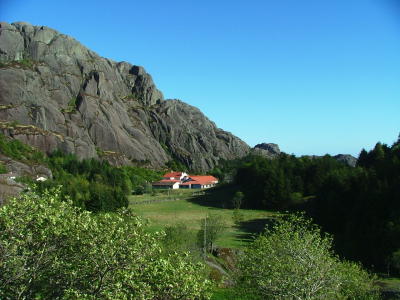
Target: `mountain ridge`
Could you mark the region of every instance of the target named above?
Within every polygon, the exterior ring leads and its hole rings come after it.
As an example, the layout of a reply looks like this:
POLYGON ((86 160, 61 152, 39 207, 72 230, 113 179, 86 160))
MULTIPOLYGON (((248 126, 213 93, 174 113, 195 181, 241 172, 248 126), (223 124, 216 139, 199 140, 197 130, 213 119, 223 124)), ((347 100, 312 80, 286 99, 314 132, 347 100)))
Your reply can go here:
POLYGON ((241 157, 249 153, 250 147, 234 135, 219 128, 197 108, 176 99, 165 99, 143 67, 124 62, 118 62, 101 57, 72 38, 48 27, 32 25, 24 22, 8 23, 0 21, 0 129, 5 135, 13 137, 49 153, 57 149, 70 153, 75 153, 79 158, 103 157, 115 164, 139 164, 154 167, 162 167, 170 161, 178 161, 191 170, 206 171, 212 169, 220 159, 232 159, 241 157))

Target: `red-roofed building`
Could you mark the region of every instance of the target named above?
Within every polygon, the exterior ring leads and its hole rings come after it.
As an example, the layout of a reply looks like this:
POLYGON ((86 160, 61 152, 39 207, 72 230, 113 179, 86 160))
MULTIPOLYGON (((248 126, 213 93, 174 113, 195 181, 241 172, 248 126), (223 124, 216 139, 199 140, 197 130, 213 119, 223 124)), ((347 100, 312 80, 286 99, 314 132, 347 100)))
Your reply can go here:
POLYGON ((179 188, 209 188, 214 186, 218 183, 218 179, 213 176, 205 175, 203 176, 198 175, 194 176, 189 176, 188 180, 181 184, 179 188))
POLYGON ((179 186, 181 182, 180 180, 170 180, 165 179, 152 183, 153 188, 168 189, 179 189, 179 186))
POLYGON ((188 176, 188 174, 184 172, 172 172, 164 174, 163 178, 167 180, 185 180, 188 176))
POLYGON ((164 175, 162 180, 153 183, 152 185, 154 188, 173 189, 183 188, 190 189, 194 188, 199 189, 209 188, 214 186, 218 183, 218 179, 213 176, 207 175, 195 175, 191 176, 186 173, 182 172, 171 172, 164 175))

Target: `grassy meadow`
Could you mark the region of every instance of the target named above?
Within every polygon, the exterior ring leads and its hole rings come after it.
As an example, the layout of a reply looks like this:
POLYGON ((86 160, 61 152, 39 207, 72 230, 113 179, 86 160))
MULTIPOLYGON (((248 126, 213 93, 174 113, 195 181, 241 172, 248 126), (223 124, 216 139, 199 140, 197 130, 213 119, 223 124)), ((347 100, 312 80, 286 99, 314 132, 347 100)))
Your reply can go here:
MULTIPOLYGON (((201 221, 209 214, 217 216, 223 220, 226 227, 225 231, 217 241, 218 246, 225 247, 240 248, 250 240, 252 235, 262 231, 268 219, 276 215, 276 213, 267 211, 255 210, 240 210, 238 212, 233 209, 224 208, 216 202, 215 197, 221 191, 209 189, 205 192, 197 190, 158 190, 154 194, 134 195, 130 196, 130 207, 140 216, 148 221, 150 230, 160 230, 167 226, 180 223, 184 223, 189 229, 197 232, 200 228, 201 221)), ((223 191, 223 196, 227 197, 227 191, 223 191)))

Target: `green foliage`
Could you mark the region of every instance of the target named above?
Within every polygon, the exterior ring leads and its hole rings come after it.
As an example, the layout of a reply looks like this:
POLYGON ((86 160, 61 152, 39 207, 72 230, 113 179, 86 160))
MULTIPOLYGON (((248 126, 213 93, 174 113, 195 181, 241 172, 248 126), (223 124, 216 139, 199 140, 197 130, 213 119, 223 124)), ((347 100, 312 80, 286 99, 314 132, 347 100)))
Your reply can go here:
POLYGON ((11 67, 15 66, 19 66, 26 69, 31 69, 34 67, 35 63, 34 61, 29 58, 25 57, 25 58, 21 60, 17 60, 5 62, 0 62, 0 68, 3 68, 11 66, 11 67))
POLYGON ((244 221, 244 215, 242 211, 238 209, 235 209, 233 212, 232 218, 234 223, 236 226, 240 226, 240 223, 244 221))
POLYGON ((246 289, 240 289, 233 287, 234 288, 230 287, 231 288, 218 288, 214 289, 214 290, 211 300, 260 300, 263 299, 253 294, 250 294, 248 290, 246 289))
POLYGON ((201 220, 201 228, 198 232, 197 237, 197 242, 199 247, 204 248, 208 252, 212 252, 214 248, 215 242, 221 235, 226 229, 226 225, 223 219, 217 215, 208 214, 205 219, 201 220))
POLYGON ((163 255, 160 243, 163 233, 150 234, 145 232, 142 221, 126 209, 115 213, 93 214, 74 207, 70 201, 60 201, 60 191, 46 191, 40 196, 33 193, 24 194, 18 199, 10 200, 7 205, 0 208, 0 299, 205 299, 209 298, 209 282, 202 276, 202 265, 191 263, 187 256, 174 254, 163 255))
POLYGON ((223 182, 225 176, 224 175, 223 171, 218 167, 216 167, 210 171, 209 174, 219 179, 219 182, 223 182))
POLYGON ((163 239, 163 244, 165 249, 167 253, 174 252, 178 252, 180 253, 189 251, 193 252, 197 250, 196 243, 196 237, 193 231, 189 229, 187 225, 182 222, 176 224, 167 226, 165 229, 165 235, 163 239))
POLYGON ((159 179, 160 173, 147 169, 127 166, 118 168, 110 165, 107 161, 102 161, 94 159, 78 160, 76 156, 72 154, 64 154, 57 150, 48 157, 47 162, 53 173, 54 180, 48 180, 42 183, 38 183, 38 190, 39 192, 55 186, 62 185, 62 198, 70 197, 76 206, 95 212, 102 211, 114 211, 120 208, 128 206, 128 200, 127 196, 133 193, 143 193, 151 182, 159 179))
POLYGON ((237 191, 232 199, 232 207, 235 209, 240 209, 241 206, 243 201, 244 195, 241 191, 237 191))
POLYGON ((43 182, 38 184, 38 192, 42 192, 49 188, 62 185, 62 198, 70 197, 76 206, 95 212, 102 211, 114 211, 120 208, 128 206, 128 202, 127 195, 131 193, 130 186, 130 182, 125 173, 122 169, 111 166, 108 162, 92 159, 79 161, 75 155, 69 154, 64 154, 58 151, 49 156, 48 161, 49 166, 52 170, 54 179, 43 182))
POLYGON ((0 133, 0 153, 1 153, 16 160, 32 162, 40 163, 44 162, 44 154, 39 151, 15 139, 10 139, 0 133))
POLYGON ((72 113, 76 112, 77 106, 77 99, 78 98, 74 97, 73 98, 72 97, 68 103, 67 108, 63 109, 61 109, 62 112, 67 113, 72 113))
POLYGON ((389 258, 389 263, 397 274, 399 274, 400 272, 400 249, 399 249, 395 251, 394 251, 390 257, 389 258))
POLYGON ((1 162, 0 163, 0 174, 2 174, 7 173, 7 169, 5 165, 1 162))
POLYGON ((249 156, 243 159, 242 163, 238 165, 235 177, 235 182, 244 194, 243 207, 248 208, 277 209, 285 209, 299 207, 305 204, 305 199, 315 195, 321 185, 331 171, 346 169, 350 168, 327 155, 321 158, 312 159, 307 157, 299 158, 285 154, 281 154, 277 159, 269 159, 259 156, 249 156))
POLYGON ((390 267, 391 255, 400 248, 400 195, 400 150, 395 143, 392 147, 378 143, 372 151, 361 151, 358 162, 358 167, 332 172, 328 175, 319 189, 314 200, 310 204, 309 211, 317 222, 326 230, 332 233, 336 238, 335 246, 339 254, 349 259, 361 261, 365 265, 385 273, 390 267))
MULTIPOLYGON (((159 230, 168 226, 180 223, 184 223, 188 228, 196 233, 201 227, 204 222, 204 217, 211 212, 219 217, 224 223, 226 231, 223 232, 216 243, 221 247, 228 247, 241 248, 250 241, 250 234, 260 232, 266 219, 270 218, 276 214, 268 211, 252 210, 239 210, 245 224, 238 226, 234 224, 232 218, 233 210, 215 207, 216 202, 214 198, 210 199, 206 198, 211 193, 215 194, 210 188, 205 195, 199 196, 193 195, 193 190, 187 189, 179 189, 177 190, 157 190, 157 195, 133 195, 129 197, 130 205, 135 212, 142 217, 149 220, 149 226, 153 230, 159 230)), ((215 199, 219 198, 223 194, 217 194, 215 199)), ((201 243, 200 247, 204 247, 201 243)))
POLYGON ((23 67, 30 69, 32 69, 34 65, 34 63, 31 59, 27 58, 25 58, 23 59, 19 61, 18 60, 18 64, 22 66, 23 67))
MULTIPOLYGON (((131 166, 117 167, 112 166, 107 162, 94 159, 80 160, 73 154, 65 154, 60 151, 56 151, 47 157, 41 152, 17 140, 8 138, 0 133, 0 153, 10 157, 30 164, 35 163, 46 164, 51 170, 53 174, 53 180, 48 180, 38 184, 38 192, 44 191, 48 188, 55 187, 62 184, 62 198, 70 197, 76 206, 93 211, 114 211, 122 207, 128 207, 128 201, 127 196, 133 193, 138 194, 152 191, 150 183, 157 180, 161 177, 161 173, 153 170, 131 166)), ((0 173, 6 173, 4 166, 0 163, 0 173)))
POLYGON ((244 195, 241 208, 285 210, 305 210, 326 231, 334 235, 335 241, 335 249, 340 256, 350 260, 360 261, 366 266, 380 272, 390 271, 392 253, 400 249, 400 184, 400 145, 397 141, 390 147, 384 144, 379 143, 370 151, 362 150, 359 156, 357 167, 353 168, 337 161, 328 155, 319 158, 305 157, 298 158, 294 156, 283 154, 273 160, 257 156, 248 156, 239 161, 225 162, 220 166, 223 174, 234 174, 234 184, 229 185, 237 191, 242 191, 244 195))
POLYGON ((159 180, 162 176, 162 172, 149 169, 145 168, 125 166, 121 168, 130 180, 131 184, 132 192, 135 194, 152 193, 152 188, 151 183, 159 180))
POLYGON ((164 165, 168 168, 172 170, 186 170, 187 168, 186 166, 181 163, 181 162, 176 159, 174 159, 169 161, 164 165))
POLYGON ((271 226, 250 245, 239 263, 240 273, 238 277, 238 284, 249 292, 263 298, 274 299, 377 299, 372 278, 356 264, 347 262, 340 262, 331 250, 332 242, 331 236, 321 235, 320 229, 309 220, 297 215, 291 215, 284 219, 279 219, 271 226))

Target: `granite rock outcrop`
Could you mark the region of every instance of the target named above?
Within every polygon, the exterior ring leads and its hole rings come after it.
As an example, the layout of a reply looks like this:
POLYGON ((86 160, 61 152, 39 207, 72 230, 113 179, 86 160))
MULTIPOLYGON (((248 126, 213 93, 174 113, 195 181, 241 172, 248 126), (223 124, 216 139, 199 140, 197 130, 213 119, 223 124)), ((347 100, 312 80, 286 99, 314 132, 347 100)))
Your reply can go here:
POLYGON ((72 38, 46 26, 34 26, 23 22, 11 23, 0 22, 0 132, 49 153, 57 149, 70 153, 74 153, 81 158, 101 157, 109 160, 114 164, 137 164, 155 167, 163 167, 168 161, 177 160, 193 170, 206 171, 214 167, 220 159, 232 159, 246 155, 250 150, 249 146, 237 137, 219 128, 196 108, 178 100, 165 100, 162 93, 158 90, 149 74, 141 67, 125 62, 117 62, 101 57, 72 38))

